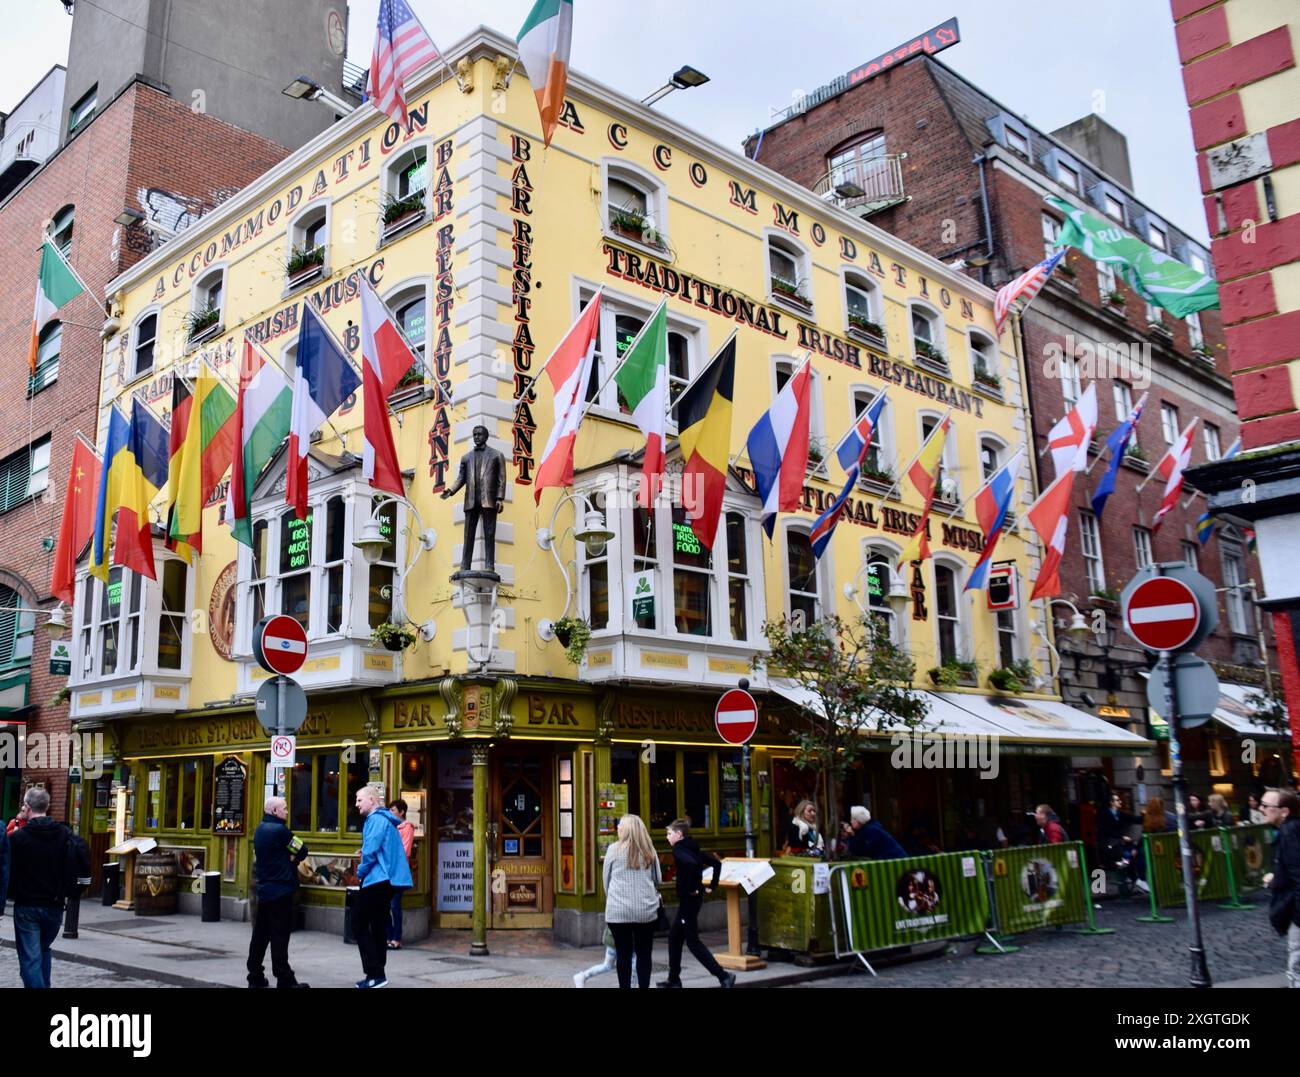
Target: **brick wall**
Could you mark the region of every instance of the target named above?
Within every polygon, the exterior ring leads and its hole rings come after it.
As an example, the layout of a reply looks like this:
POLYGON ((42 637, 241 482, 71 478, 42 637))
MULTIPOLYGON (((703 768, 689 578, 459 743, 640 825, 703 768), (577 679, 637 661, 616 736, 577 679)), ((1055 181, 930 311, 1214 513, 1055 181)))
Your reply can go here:
MULTIPOLYGON (((105 316, 102 300, 106 283, 148 250, 143 228, 122 229, 113 220, 126 206, 144 210, 137 192, 155 190, 154 204, 164 206, 163 194, 200 212, 220 202, 285 157, 285 148, 191 109, 139 82, 127 89, 0 206, 0 385, 0 459, 51 435, 50 492, 0 515, 0 581, 20 592, 25 605, 48 606, 53 553, 42 548, 42 540, 57 537, 75 430, 94 442, 102 353, 99 331, 105 316), (28 339, 43 223, 69 203, 76 207, 70 262, 95 295, 77 297, 61 311, 64 330, 57 381, 27 399, 28 339)), ((48 675, 49 640, 44 628, 37 627, 32 668, 28 733, 48 734, 68 731, 68 705, 48 705, 68 679, 48 675)), ((66 771, 51 768, 25 771, 23 783, 44 782, 51 791, 55 814, 62 818, 67 806, 66 771)))

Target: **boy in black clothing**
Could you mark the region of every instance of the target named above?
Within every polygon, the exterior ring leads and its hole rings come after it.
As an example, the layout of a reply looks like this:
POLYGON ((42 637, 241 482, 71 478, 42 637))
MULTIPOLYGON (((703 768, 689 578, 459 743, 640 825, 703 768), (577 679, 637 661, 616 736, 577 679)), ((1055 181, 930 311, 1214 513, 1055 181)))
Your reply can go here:
POLYGON ((702 850, 694 839, 689 836, 690 824, 687 819, 677 819, 667 827, 667 838, 672 848, 676 866, 676 883, 679 905, 669 930, 669 978, 657 985, 664 988, 681 988, 680 975, 683 944, 687 946, 704 968, 719 980, 720 986, 727 988, 734 987, 736 977, 723 969, 699 938, 697 920, 704 896, 708 891, 703 882, 705 868, 713 868, 712 884, 717 885, 723 867, 717 857, 702 850))

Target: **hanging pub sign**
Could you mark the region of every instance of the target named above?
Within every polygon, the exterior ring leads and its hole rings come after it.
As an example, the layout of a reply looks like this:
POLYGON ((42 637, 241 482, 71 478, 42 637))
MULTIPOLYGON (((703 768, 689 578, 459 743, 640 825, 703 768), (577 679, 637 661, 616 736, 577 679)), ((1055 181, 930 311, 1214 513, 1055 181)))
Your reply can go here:
POLYGON ((987 588, 987 608, 991 611, 1011 611, 1019 609, 1019 582, 1015 562, 994 562, 990 567, 987 588))
POLYGON ((632 573, 630 585, 630 603, 634 619, 653 622, 655 614, 654 570, 632 573))

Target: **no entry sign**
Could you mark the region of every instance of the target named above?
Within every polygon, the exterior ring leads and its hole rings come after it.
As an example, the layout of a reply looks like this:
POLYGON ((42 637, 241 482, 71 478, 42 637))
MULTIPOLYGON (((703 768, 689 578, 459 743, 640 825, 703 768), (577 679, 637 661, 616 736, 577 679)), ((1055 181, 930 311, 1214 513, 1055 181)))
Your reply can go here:
POLYGON ((733 689, 726 692, 719 701, 715 710, 715 726, 720 737, 728 743, 735 745, 743 745, 751 739, 757 729, 758 719, 757 703, 749 693, 741 689, 733 689))
POLYGON ((1201 620, 1200 602, 1190 586, 1180 580, 1167 576, 1156 576, 1142 582, 1130 594, 1124 612, 1126 626, 1130 634, 1149 651, 1176 651, 1188 645, 1196 636, 1201 620))
POLYGON ((265 619, 258 625, 254 633, 254 655, 258 663, 268 672, 288 676, 298 671, 304 664, 307 652, 307 638, 305 630, 299 622, 292 617, 277 615, 265 619))

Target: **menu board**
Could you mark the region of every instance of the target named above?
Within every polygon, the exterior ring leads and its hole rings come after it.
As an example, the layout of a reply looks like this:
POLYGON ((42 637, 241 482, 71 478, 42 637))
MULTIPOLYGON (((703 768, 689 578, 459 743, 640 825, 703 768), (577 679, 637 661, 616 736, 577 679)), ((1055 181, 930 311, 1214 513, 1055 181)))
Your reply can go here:
POLYGON ((618 822, 628 811, 628 787, 626 783, 612 783, 597 785, 597 855, 599 860, 604 858, 610 846, 618 841, 617 830, 618 822))
POLYGON ((228 758, 216 767, 214 777, 215 788, 214 799, 214 832, 227 835, 243 834, 245 830, 245 789, 247 769, 238 759, 228 758))

